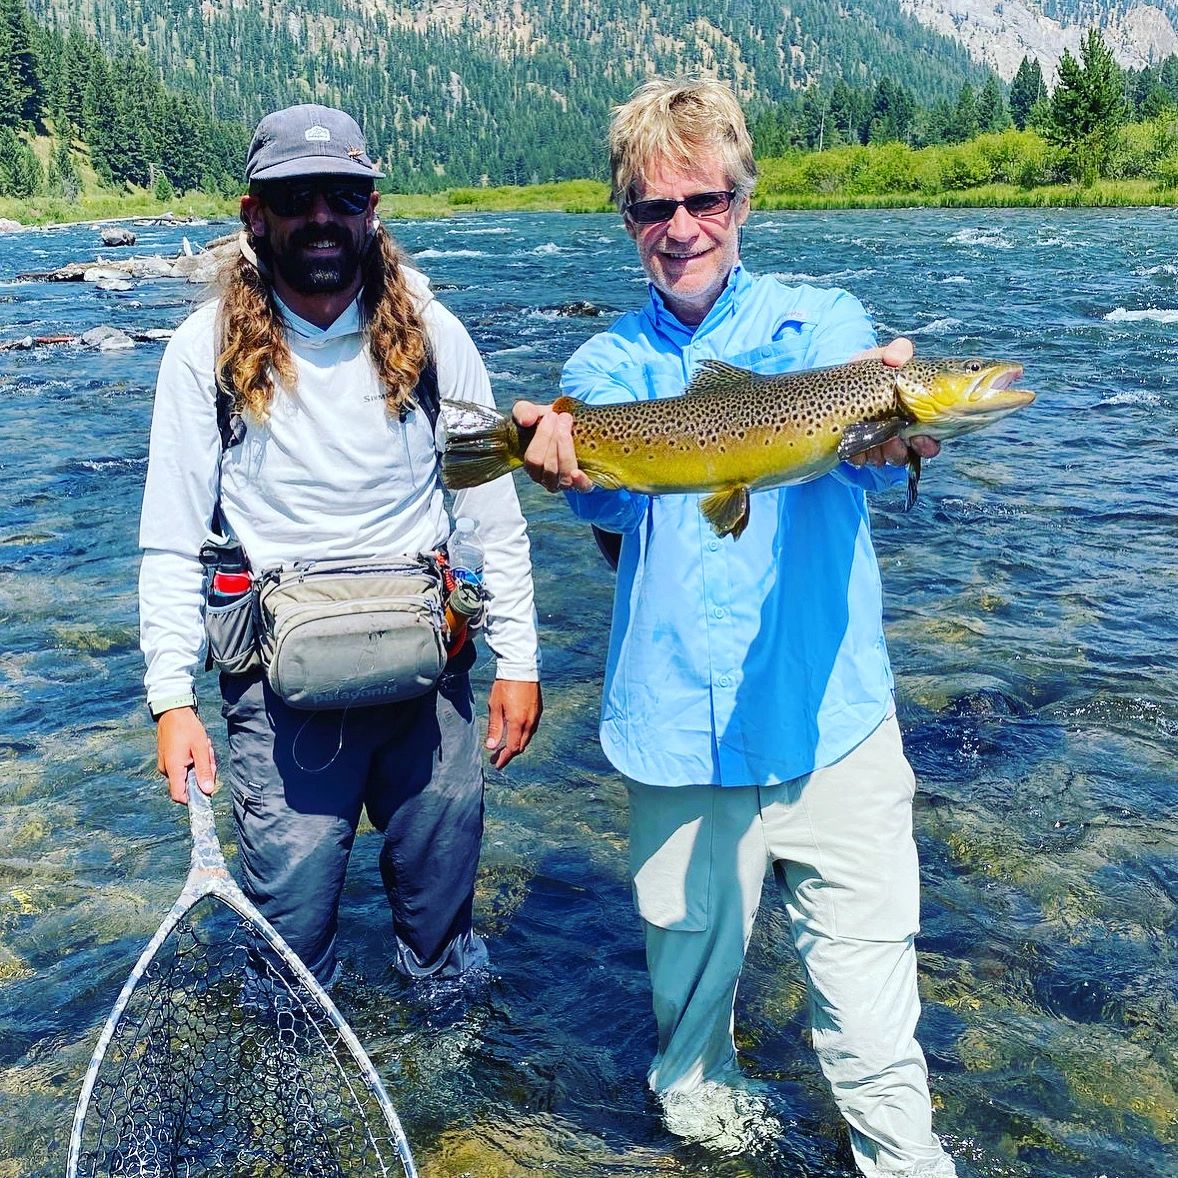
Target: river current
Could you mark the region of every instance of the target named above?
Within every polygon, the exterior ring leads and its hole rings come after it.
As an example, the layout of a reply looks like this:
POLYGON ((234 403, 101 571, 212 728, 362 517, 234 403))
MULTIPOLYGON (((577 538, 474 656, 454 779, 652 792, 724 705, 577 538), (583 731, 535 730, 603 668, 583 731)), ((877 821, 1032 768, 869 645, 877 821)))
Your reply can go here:
MULTIPOLYGON (((1178 450, 1178 214, 1169 209, 1041 211, 754 213, 743 235, 745 264, 791 281, 844 286, 864 300, 884 338, 907 333, 923 355, 986 354, 1021 360, 1037 403, 927 462, 916 509, 904 515, 899 496, 879 495, 872 506, 900 720, 919 783, 915 822, 922 861, 921 1040, 929 1060, 938 1129, 966 1175, 989 1178, 1149 1178, 1178 1172, 1178 981, 1176 977, 1178 682, 1174 671, 1178 525, 1170 496, 1178 450)), ((738 999, 737 1034, 748 1071, 773 1083, 783 1130, 750 1155, 728 1156, 678 1142, 662 1130, 642 1081, 654 1044, 641 937, 625 873, 625 791, 595 742, 612 575, 563 502, 518 481, 530 525, 544 652, 545 720, 529 754, 488 778, 488 816, 475 919, 493 954, 493 980, 461 1010, 405 998, 389 971, 389 929, 370 828, 358 840, 341 915, 345 976, 334 996, 386 1079, 425 1178, 560 1176, 853 1176, 837 1116, 806 1040, 804 991, 782 913, 767 892, 738 999)), ((188 864, 188 824, 160 787, 137 647, 136 532, 159 341, 104 352, 72 343, 0 352, 0 1178, 61 1175, 73 1106, 95 1037, 139 951, 177 895, 188 864)), ((645 291, 631 244, 612 215, 479 215, 390 226, 482 349, 500 402, 552 399, 563 359, 645 291)), ((95 226, 0 235, 0 342, 111 326, 137 334, 176 327, 199 292, 172 278, 138 281, 125 291, 17 278, 102 253, 95 226)), ((229 225, 139 227, 135 253, 176 254, 184 235, 197 247, 229 225)), ((220 831, 233 865, 232 818, 219 799, 220 831)), ((206 715, 217 716, 214 683, 201 683, 206 715)))

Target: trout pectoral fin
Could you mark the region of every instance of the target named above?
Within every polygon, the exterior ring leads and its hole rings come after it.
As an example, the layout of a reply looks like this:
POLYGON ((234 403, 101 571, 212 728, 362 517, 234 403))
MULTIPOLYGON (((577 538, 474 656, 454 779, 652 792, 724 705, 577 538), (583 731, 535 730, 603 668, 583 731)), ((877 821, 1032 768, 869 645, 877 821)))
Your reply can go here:
POLYGON ((622 489, 622 484, 618 477, 611 472, 599 469, 581 469, 599 489, 611 491, 622 489))
POLYGON ((898 434, 904 423, 898 418, 890 418, 882 420, 857 422, 845 428, 837 452, 840 460, 846 460, 888 440, 898 434))
POLYGON ((910 451, 908 466, 908 477, 904 510, 906 512, 911 510, 917 501, 919 480, 921 475, 921 457, 914 451, 910 451))
POLYGON ((735 538, 739 538, 747 526, 749 515, 749 492, 747 487, 742 485, 716 492, 703 498, 700 503, 701 511, 717 535, 722 537, 730 534, 735 538))

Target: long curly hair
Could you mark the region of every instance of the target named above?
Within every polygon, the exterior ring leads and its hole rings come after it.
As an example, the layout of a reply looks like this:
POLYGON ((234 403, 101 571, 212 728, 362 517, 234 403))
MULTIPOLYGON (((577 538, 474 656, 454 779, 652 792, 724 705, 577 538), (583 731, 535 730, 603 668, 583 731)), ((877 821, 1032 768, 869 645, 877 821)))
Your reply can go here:
MULTIPOLYGON (((258 243, 251 240, 243 251, 233 253, 220 274, 221 300, 218 315, 219 350, 215 368, 218 386, 233 395, 233 410, 261 423, 267 422, 275 393, 275 376, 291 391, 297 386, 297 369, 287 342, 280 311, 265 264, 252 254, 258 243)), ((362 261, 361 318, 369 352, 390 413, 398 413, 411 402, 413 392, 428 361, 429 345, 420 307, 405 282, 403 255, 384 227, 379 225, 362 261)))

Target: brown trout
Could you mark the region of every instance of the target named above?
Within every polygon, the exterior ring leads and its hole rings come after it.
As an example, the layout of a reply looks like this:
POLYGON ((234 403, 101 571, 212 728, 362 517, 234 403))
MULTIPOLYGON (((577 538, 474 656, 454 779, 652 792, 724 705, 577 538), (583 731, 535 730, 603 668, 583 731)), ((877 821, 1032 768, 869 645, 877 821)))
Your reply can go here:
MULTIPOLYGON (((1011 387, 1023 372, 1021 364, 993 359, 912 359, 898 369, 875 359, 776 375, 761 375, 717 360, 703 361, 680 397, 595 406, 567 397, 557 398, 552 409, 573 414, 573 439, 579 467, 597 486, 653 494, 706 492, 700 508, 717 534, 739 537, 748 522, 749 492, 815 479, 844 461, 894 437, 930 436, 944 440, 982 428, 1034 400, 1035 393, 1011 387)), ((510 417, 468 402, 444 402, 443 482, 452 490, 481 485, 521 465, 534 430, 520 428, 510 417)), ((910 459, 907 508, 915 502, 920 473, 919 457, 910 459)))

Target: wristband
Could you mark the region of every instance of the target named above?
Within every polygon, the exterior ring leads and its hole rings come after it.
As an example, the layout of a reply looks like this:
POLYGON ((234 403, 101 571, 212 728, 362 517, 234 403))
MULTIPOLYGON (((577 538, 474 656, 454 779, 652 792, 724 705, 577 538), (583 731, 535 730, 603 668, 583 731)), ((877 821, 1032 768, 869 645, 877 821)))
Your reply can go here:
POLYGON ((167 711, 185 707, 196 708, 196 700, 194 695, 191 691, 186 693, 161 699, 157 701, 149 701, 148 707, 153 719, 158 721, 162 714, 167 711))

